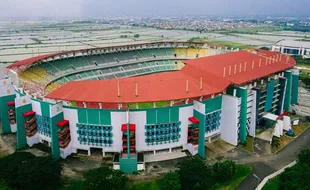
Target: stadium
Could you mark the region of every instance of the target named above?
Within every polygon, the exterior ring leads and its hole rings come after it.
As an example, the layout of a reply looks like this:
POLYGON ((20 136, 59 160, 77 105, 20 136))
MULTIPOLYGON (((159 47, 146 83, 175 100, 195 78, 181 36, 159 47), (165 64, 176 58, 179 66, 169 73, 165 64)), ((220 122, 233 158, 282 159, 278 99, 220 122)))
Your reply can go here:
POLYGON ((291 109, 291 104, 298 104, 298 85, 299 71, 293 68, 296 63, 293 58, 279 53, 261 50, 236 50, 224 48, 214 48, 202 43, 176 42, 158 42, 68 51, 34 57, 14 63, 7 67, 5 78, 1 79, 0 90, 2 133, 17 133, 17 148, 43 143, 50 147, 54 159, 65 158, 73 153, 99 154, 104 157, 111 157, 114 168, 127 172, 132 172, 144 169, 146 163, 174 159, 196 154, 205 159, 205 144, 219 138, 235 146, 241 143, 246 143, 247 136, 255 137, 255 131, 267 125, 272 129, 275 136, 283 135, 283 130, 289 130, 291 126, 290 118, 286 115, 291 109))

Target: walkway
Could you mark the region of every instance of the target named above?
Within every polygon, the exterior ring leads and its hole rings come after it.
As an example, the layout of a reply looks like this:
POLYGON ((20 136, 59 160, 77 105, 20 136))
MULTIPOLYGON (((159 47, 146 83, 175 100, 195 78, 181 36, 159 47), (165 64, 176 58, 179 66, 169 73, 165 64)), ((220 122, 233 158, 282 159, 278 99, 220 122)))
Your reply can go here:
POLYGON ((282 168, 296 159, 296 154, 302 149, 310 146, 310 129, 308 128, 305 132, 288 145, 275 155, 260 156, 249 153, 237 148, 233 150, 235 155, 239 156, 226 157, 226 159, 230 159, 234 160, 238 163, 250 164, 253 168, 253 173, 251 174, 239 185, 238 190, 254 190, 263 178, 278 170, 282 168))

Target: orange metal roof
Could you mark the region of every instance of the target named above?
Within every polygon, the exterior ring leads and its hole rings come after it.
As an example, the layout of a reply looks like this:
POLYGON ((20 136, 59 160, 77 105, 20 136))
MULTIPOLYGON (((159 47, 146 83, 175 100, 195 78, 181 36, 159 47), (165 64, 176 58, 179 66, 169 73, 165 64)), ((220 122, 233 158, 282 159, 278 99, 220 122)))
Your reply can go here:
POLYGON ((151 102, 174 100, 205 96, 222 92, 232 83, 239 85, 243 83, 264 77, 277 72, 285 70, 294 66, 296 62, 292 58, 272 52, 268 53, 264 52, 251 53, 244 51, 240 51, 219 55, 206 57, 184 61, 187 65, 179 71, 162 73, 135 77, 103 80, 85 81, 72 81, 66 84, 47 95, 46 98, 62 100, 86 102, 130 103, 151 102), (271 56, 276 61, 268 61, 271 56), (265 64, 267 56, 267 65, 265 64))
POLYGON ((220 55, 215 56, 205 57, 197 59, 187 60, 183 62, 190 66, 194 67, 198 70, 202 70, 208 73, 211 73, 217 76, 229 81, 234 84, 239 85, 260 78, 270 75, 270 74, 285 70, 292 67, 296 65, 296 63, 294 59, 288 56, 279 54, 279 53, 262 50, 260 50, 256 53, 251 53, 246 51, 242 51, 220 55))

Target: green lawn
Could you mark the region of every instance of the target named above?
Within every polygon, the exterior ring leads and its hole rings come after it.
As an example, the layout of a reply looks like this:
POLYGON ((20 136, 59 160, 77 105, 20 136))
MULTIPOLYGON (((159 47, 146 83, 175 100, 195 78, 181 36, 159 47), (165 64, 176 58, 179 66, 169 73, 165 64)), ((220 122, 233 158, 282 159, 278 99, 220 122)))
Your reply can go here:
POLYGON ((280 181, 279 177, 275 178, 274 178, 268 181, 262 189, 263 190, 278 190, 280 186, 280 181))
POLYGON ((236 169, 236 173, 234 178, 224 183, 222 183, 218 186, 215 188, 218 190, 235 190, 239 185, 252 171, 253 170, 251 166, 250 165, 242 164, 238 164, 236 169))
POLYGON ((140 181, 132 183, 132 184, 129 189, 132 190, 159 190, 163 189, 162 186, 163 186, 162 183, 160 179, 156 179, 154 180, 140 181))
MULTIPOLYGON (((141 109, 153 108, 154 104, 153 102, 148 102, 146 103, 138 103, 138 108, 141 109)), ((169 106, 170 104, 170 102, 168 101, 165 101, 161 102, 157 102, 155 103, 157 108, 169 106)), ((136 104, 129 104, 129 108, 132 109, 136 109, 136 104)))
POLYGON ((254 138, 252 137, 247 137, 246 143, 244 144, 239 144, 237 147, 245 150, 249 152, 254 152, 254 145, 253 147, 254 138))

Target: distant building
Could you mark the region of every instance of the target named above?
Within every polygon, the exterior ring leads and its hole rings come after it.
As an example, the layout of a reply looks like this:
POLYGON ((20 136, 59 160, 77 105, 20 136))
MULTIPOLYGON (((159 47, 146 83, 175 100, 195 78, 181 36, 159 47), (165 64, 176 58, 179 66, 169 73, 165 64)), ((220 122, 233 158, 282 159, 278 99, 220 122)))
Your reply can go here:
POLYGON ((279 52, 284 54, 295 55, 300 55, 304 57, 305 58, 310 58, 310 42, 300 41, 293 41, 288 40, 284 40, 280 41, 272 46, 272 51, 279 52))

